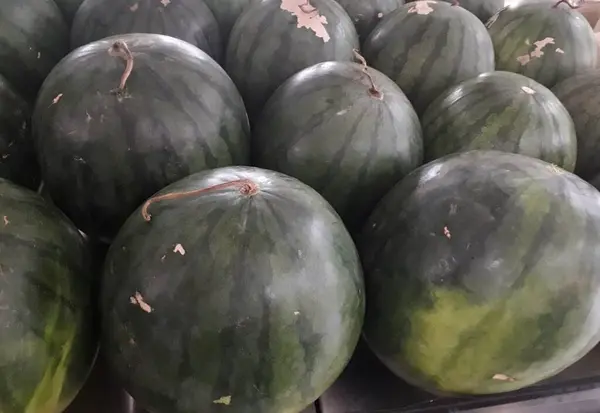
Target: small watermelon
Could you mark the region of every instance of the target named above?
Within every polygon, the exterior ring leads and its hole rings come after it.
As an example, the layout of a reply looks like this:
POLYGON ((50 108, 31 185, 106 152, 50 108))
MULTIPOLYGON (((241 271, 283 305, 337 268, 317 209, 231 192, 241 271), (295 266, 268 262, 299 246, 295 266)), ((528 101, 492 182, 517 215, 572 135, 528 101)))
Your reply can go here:
POLYGON ((600 339, 600 192, 578 177, 544 161, 518 154, 490 151, 472 151, 451 155, 429 163, 412 172, 386 195, 369 218, 359 239, 361 258, 364 265, 368 306, 364 334, 371 348, 392 371, 410 383, 439 394, 493 394, 519 389, 555 375, 587 354, 600 339))
POLYGON ((552 90, 568 111, 573 119, 577 135, 578 154, 575 173, 587 181, 600 173, 600 164, 597 159, 600 152, 600 123, 596 114, 597 108, 600 108, 600 69, 576 75, 565 80, 556 85, 552 90))
POLYGON ((39 94, 33 118, 34 138, 43 179, 53 201, 90 237, 111 238, 135 208, 149 196, 166 185, 200 170, 249 162, 249 124, 242 100, 232 81, 218 64, 204 52, 182 40, 160 34, 127 34, 100 40, 73 51, 50 74, 39 94))
POLYGON ((521 75, 508 72, 496 71, 486 73, 463 82, 447 90, 430 105, 424 114, 422 120, 425 148, 425 160, 430 161, 455 152, 477 149, 491 149, 522 154, 538 158, 556 165, 572 172, 577 158, 577 138, 574 125, 569 113, 554 94, 545 87, 533 80, 521 75))
POLYGON ((484 25, 471 13, 460 7, 443 2, 431 1, 416 1, 405 5, 391 13, 378 24, 364 44, 363 53, 369 64, 384 73, 397 83, 412 103, 420 116, 430 103, 447 88, 485 72, 494 70, 494 55, 492 43, 484 25))
POLYGON ((364 288, 360 261, 350 235, 330 205, 313 189, 293 178, 271 171, 248 167, 228 167, 194 174, 160 191, 132 215, 121 230, 108 252, 102 285, 103 347, 110 365, 116 376, 141 407, 156 413, 266 413, 299 412, 317 399, 335 380, 347 364, 359 340, 364 314, 364 288))
POLYGON ((268 102, 254 128, 252 142, 252 156, 254 165, 282 172, 295 177, 314 188, 330 202, 351 230, 357 229, 377 202, 398 180, 421 164, 423 156, 422 135, 418 117, 404 94, 394 82, 378 71, 352 62, 325 62, 305 69, 291 78, 278 89, 268 102))
POLYGON ((558 82, 577 73, 595 68, 598 58, 597 46, 593 31, 589 23, 579 12, 564 4, 555 4, 544 2, 532 2, 504 8, 489 20, 487 26, 494 45, 497 70, 508 71, 522 74, 535 80, 545 86, 551 88, 558 82))
POLYGON ((352 61, 355 48, 359 47, 358 35, 349 16, 335 0, 264 0, 250 4, 236 22, 232 30, 227 48, 226 69, 243 97, 252 123, 276 88, 293 75, 303 69, 324 61, 352 61))
POLYGON ((92 281, 91 255, 85 240, 74 225, 59 210, 32 191, 0 178, 0 209, 2 213, 0 234, 0 413, 62 413, 78 393, 88 376, 98 348, 95 330, 91 295, 92 281))
POLYGON ((203 0, 179 0, 175 1, 165 0, 111 0, 109 5, 105 0, 85 0, 77 12, 71 31, 71 48, 73 49, 110 36, 129 33, 154 33, 167 35, 181 39, 200 48, 216 60, 220 62, 223 48, 219 28, 213 14, 203 0))

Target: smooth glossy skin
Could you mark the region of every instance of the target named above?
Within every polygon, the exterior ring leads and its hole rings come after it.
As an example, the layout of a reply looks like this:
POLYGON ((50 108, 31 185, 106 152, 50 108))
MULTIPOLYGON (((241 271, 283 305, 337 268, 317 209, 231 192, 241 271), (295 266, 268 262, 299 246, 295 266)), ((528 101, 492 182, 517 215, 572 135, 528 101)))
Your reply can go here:
POLYGON ((554 7, 552 3, 539 2, 531 4, 522 4, 505 8, 491 19, 487 25, 494 47, 496 59, 496 69, 518 73, 533 79, 545 86, 550 88, 560 81, 576 74, 596 67, 598 56, 596 41, 592 28, 583 15, 565 5, 554 7))
POLYGON ((256 184, 257 192, 243 195, 236 186, 155 203, 150 206, 151 222, 145 222, 138 208, 120 231, 107 256, 102 286, 103 348, 116 375, 139 405, 154 413, 266 413, 299 412, 320 396, 339 375, 352 355, 360 335, 364 313, 364 287, 359 257, 350 236, 332 207, 313 190, 297 180, 275 172, 246 167, 230 167, 194 174, 164 189, 158 194, 172 194, 244 179, 256 184))
POLYGON ((67 54, 69 49, 68 28, 60 11, 53 0, 2 0, 0 11, 0 75, 4 76, 17 90, 24 98, 30 102, 34 101, 40 87, 46 77, 57 63, 67 54))
POLYGON ((542 161, 522 155, 492 151, 473 151, 449 156, 425 165, 411 173, 384 198, 365 225, 359 245, 365 273, 368 308, 364 332, 371 347, 391 370, 409 382, 440 394, 491 394, 515 390, 551 377, 582 357, 600 341, 600 214, 600 193, 578 177, 542 161))
POLYGON ((213 14, 203 0, 179 0, 175 1, 143 0, 111 0, 109 4, 104 0, 85 0, 77 12, 71 31, 71 49, 75 48, 109 36, 130 33, 153 33, 166 35, 181 39, 203 50, 217 61, 221 61, 223 47, 219 27, 213 14))
POLYGON ((509 0, 442 0, 449 3, 459 2, 458 3, 461 7, 469 11, 479 18, 485 24, 494 14, 502 9, 509 0))
POLYGON ((213 13, 221 31, 221 37, 223 45, 226 48, 230 32, 235 22, 244 10, 247 7, 252 3, 262 1, 260 0, 203 0, 213 13))
POLYGON ((92 272, 87 244, 73 224, 55 207, 34 192, 0 179, 0 208, 4 217, 0 230, 0 413, 61 413, 74 398, 86 380, 94 360, 97 348, 91 296, 92 272))
POLYGON ((577 134, 578 154, 575 173, 587 181, 600 173, 600 162, 598 162, 598 153, 600 153, 600 120, 596 114, 597 109, 600 108, 600 70, 594 70, 571 77, 556 85, 552 90, 569 112, 574 123, 577 134))
POLYGON ((360 64, 348 62, 325 62, 303 70, 284 83, 270 99, 255 126, 252 139, 252 161, 254 165, 282 172, 299 179, 321 193, 335 208, 351 231, 358 230, 379 199, 399 180, 422 163, 423 155, 422 135, 418 117, 406 97, 394 82, 373 68, 367 69, 377 89, 374 94, 369 79, 360 64))
POLYGON ((57 5, 63 14, 68 24, 71 25, 73 21, 75 15, 78 9, 84 1, 82 0, 53 0, 57 5))
POLYGON ((200 170, 235 164, 247 164, 249 156, 249 124, 242 100, 230 78, 206 53, 181 40, 157 34, 128 34, 99 41, 75 50, 55 68, 40 91, 33 120, 38 155, 43 177, 53 201, 88 235, 111 238, 131 213, 143 200, 168 184, 200 170), (124 93, 116 93, 126 66, 122 58, 109 55, 108 51, 117 39, 124 41, 134 55, 134 65, 124 93))
POLYGON ((372 0, 368 1, 362 0, 337 0, 340 5, 342 5, 354 23, 358 33, 361 44, 365 40, 375 27, 385 16, 404 4, 404 0, 372 0))
POLYGON ((533 80, 514 73, 498 71, 484 74, 464 82, 446 91, 431 104, 423 115, 422 121, 424 136, 426 162, 456 152, 463 152, 476 149, 512 152, 538 158, 572 172, 575 167, 577 156, 577 138, 574 125, 568 111, 551 91, 533 80))

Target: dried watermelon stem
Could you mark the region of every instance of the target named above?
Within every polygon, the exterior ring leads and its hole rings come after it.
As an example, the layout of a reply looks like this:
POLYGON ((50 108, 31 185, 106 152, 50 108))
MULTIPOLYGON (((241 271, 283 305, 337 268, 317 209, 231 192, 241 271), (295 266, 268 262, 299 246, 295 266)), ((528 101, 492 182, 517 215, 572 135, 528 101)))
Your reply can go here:
POLYGON ((570 0, 560 0, 555 4, 554 4, 553 8, 557 8, 560 4, 564 3, 568 5, 571 9, 576 9, 580 7, 584 2, 584 0, 580 0, 578 3, 578 4, 575 5, 574 6, 570 0))
POLYGON ((306 14, 310 14, 315 12, 318 10, 311 4, 310 4, 309 0, 306 0, 306 2, 302 4, 299 5, 300 10, 304 13, 306 14))
POLYGON ((383 94, 377 87, 372 76, 369 72, 369 68, 365 59, 359 52, 356 48, 353 51, 356 59, 360 62, 362 66, 363 72, 367 77, 371 85, 369 89, 369 94, 373 97, 380 100, 383 98, 383 94))
POLYGON ((110 48, 108 53, 112 56, 122 58, 126 63, 126 67, 121 77, 120 84, 117 91, 123 92, 125 90, 127 81, 132 73, 134 65, 134 59, 133 55, 125 42, 121 40, 116 40, 110 48))
POLYGON ((152 217, 148 210, 151 205, 155 203, 167 200, 174 200, 199 195, 208 192, 216 191, 233 187, 237 187, 242 195, 250 196, 256 194, 258 191, 258 186, 252 181, 248 179, 241 179, 239 180, 231 181, 205 188, 201 188, 189 191, 175 192, 156 196, 148 199, 144 204, 141 211, 142 216, 146 222, 150 222, 152 217))

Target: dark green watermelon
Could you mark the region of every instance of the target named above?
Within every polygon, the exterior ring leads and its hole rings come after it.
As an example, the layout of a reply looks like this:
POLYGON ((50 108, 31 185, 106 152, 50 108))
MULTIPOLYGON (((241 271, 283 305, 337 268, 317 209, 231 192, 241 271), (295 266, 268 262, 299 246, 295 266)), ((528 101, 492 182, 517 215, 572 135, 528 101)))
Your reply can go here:
POLYGON ((370 65, 387 75, 399 85, 420 115, 433 100, 446 89, 462 81, 494 69, 494 55, 492 43, 484 25, 471 13, 460 7, 443 2, 429 1, 416 1, 403 6, 388 15, 378 24, 364 44, 363 53, 370 65))
POLYGON ((131 212, 145 199, 164 186, 194 172, 215 167, 247 163, 249 156, 249 125, 243 102, 233 83, 220 66, 204 52, 184 41, 159 34, 130 34, 108 38, 75 50, 52 71, 40 92, 34 113, 34 132, 42 176, 52 199, 82 230, 92 237, 112 237, 131 212), (133 66, 129 77, 124 58, 123 42, 133 55, 133 66))
POLYGON ((473 151, 447 156, 415 170, 388 193, 365 224, 359 243, 365 274, 368 305, 364 333, 370 346, 390 369, 407 381, 435 393, 448 394, 492 394, 518 389, 555 375, 585 355, 600 341, 600 214, 600 193, 578 177, 546 162, 522 155, 495 151, 473 151))
POLYGON ((30 121, 31 111, 29 105, 16 91, 4 77, 0 75, 0 177, 5 178, 17 184, 36 190, 40 183, 40 176, 31 135, 30 121))
POLYGON ((382 18, 404 4, 404 0, 336 0, 346 11, 354 23, 358 33, 361 43, 365 40, 382 18))
POLYGON ((69 49, 68 28, 60 11, 53 0, 2 0, 0 11, 0 73, 29 101, 33 101, 44 79, 61 58, 67 54, 69 49))
POLYGON ((505 8, 490 19, 487 26, 494 45, 496 60, 496 69, 519 73, 531 78, 547 87, 552 87, 558 82, 575 74, 595 67, 598 59, 597 45, 593 31, 587 20, 579 12, 564 4, 558 6, 545 2, 528 3, 505 8))
POLYGON ((453 4, 458 4, 459 6, 464 8, 472 13, 480 19, 484 24, 496 13, 505 7, 506 0, 441 0, 453 4))
POLYGON ((232 29, 227 49, 226 68, 244 99, 251 121, 256 117, 271 94, 287 79, 301 70, 324 61, 349 61, 353 59, 353 50, 359 47, 358 36, 351 20, 342 7, 334 0, 264 0, 251 4, 241 15, 232 29))
POLYGON ((57 5, 61 11, 66 20, 69 25, 73 22, 75 15, 79 7, 80 7, 84 0, 53 0, 57 5))
POLYGON ((220 28, 221 38, 224 45, 226 47, 228 38, 232 28, 237 19, 246 7, 253 2, 257 2, 261 0, 203 0, 212 11, 220 28))
POLYGON ((421 164, 423 157, 422 135, 418 117, 404 94, 394 82, 381 73, 370 68, 366 74, 362 65, 350 62, 325 62, 303 70, 284 83, 268 101, 254 128, 252 138, 252 160, 254 165, 282 172, 295 177, 320 192, 333 206, 351 230, 358 229, 375 204, 398 180, 421 164))
POLYGON ((587 181, 600 173, 600 163, 597 158, 600 153, 600 120, 597 112, 600 107, 600 69, 580 74, 566 79, 555 86, 552 91, 567 109, 573 120, 577 134, 578 154, 575 173, 587 181))
POLYGON ((577 158, 577 138, 574 125, 570 115, 558 99, 550 90, 533 80, 518 74, 500 71, 496 71, 483 74, 463 82, 447 90, 430 105, 422 117, 426 161, 437 159, 449 154, 477 149, 513 152, 538 158, 572 172, 577 158))
POLYGON ((229 167, 194 174, 160 191, 132 215, 120 231, 107 256, 102 286, 103 348, 115 375, 141 407, 156 413, 266 413, 299 412, 318 398, 333 382, 345 367, 358 342, 364 315, 364 288, 359 258, 351 237, 330 205, 312 189, 293 178, 271 171, 248 167, 229 167))
POLYGON ((75 48, 109 36, 130 33, 152 33, 168 35, 184 40, 198 47, 216 60, 220 62, 223 49, 219 28, 214 16, 203 0, 111 0, 108 6, 106 0, 85 0, 75 16, 71 33, 71 48, 75 48))
POLYGON ((57 209, 36 193, 0 178, 0 209, 3 213, 0 228, 0 412, 5 413, 61 413, 77 394, 88 376, 98 348, 93 320, 90 255, 85 241, 74 225, 57 209))

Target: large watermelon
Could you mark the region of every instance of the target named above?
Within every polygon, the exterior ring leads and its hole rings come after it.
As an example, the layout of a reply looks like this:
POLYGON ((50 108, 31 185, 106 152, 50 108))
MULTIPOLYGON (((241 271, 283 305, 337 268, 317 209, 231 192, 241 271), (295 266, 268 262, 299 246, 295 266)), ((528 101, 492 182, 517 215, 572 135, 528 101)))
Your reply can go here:
POLYGON ((569 112, 573 120, 577 134, 578 154, 575 173, 587 180, 600 174, 600 163, 597 158, 600 153, 600 122, 597 111, 600 107, 600 70, 595 70, 569 77, 555 86, 552 90, 569 112))
POLYGON ((563 4, 558 5, 545 2, 534 2, 507 7, 492 17, 487 24, 494 46, 496 59, 496 69, 519 73, 531 78, 548 87, 552 87, 558 82, 579 72, 594 68, 597 62, 598 55, 595 37, 592 28, 584 17, 578 12, 563 4))
POLYGON ((112 35, 131 33, 154 33, 172 36, 186 41, 200 48, 216 60, 220 61, 223 47, 221 43, 221 37, 218 25, 213 14, 203 0, 179 0, 175 1, 165 0, 111 0, 109 5, 105 0, 85 0, 76 14, 71 32, 71 48, 75 48, 112 35))
POLYGON ((471 13, 462 8, 444 2, 428 1, 416 1, 405 5, 392 12, 379 23, 365 42, 363 52, 369 64, 394 80, 406 94, 420 116, 428 104, 446 89, 462 81, 494 69, 494 55, 492 43, 484 25, 471 13))
POLYGON ((234 24, 239 16, 247 6, 253 2, 257 2, 261 0, 203 0, 212 11, 220 28, 221 38, 224 45, 226 47, 229 35, 234 24))
POLYGON ((367 1, 363 0, 337 0, 340 5, 342 5, 354 23, 358 33, 361 43, 365 40, 382 18, 399 7, 404 4, 404 0, 371 0, 367 1))
POLYGON ((305 68, 324 61, 353 60, 353 50, 359 47, 358 36, 351 20, 342 7, 334 0, 264 0, 250 4, 238 19, 231 33, 227 49, 226 68, 241 93, 252 121, 262 108, 264 104, 277 87, 294 74, 305 68))
POLYGON ((83 2, 83 0, 53 0, 57 5, 63 14, 68 24, 71 25, 75 16, 76 12, 83 2))
POLYGON ((600 339, 600 193, 578 177, 546 162, 523 155, 493 151, 472 151, 448 156, 415 170, 386 195, 365 225, 359 244, 367 282, 367 315, 365 323, 365 336, 372 349, 391 370, 409 382, 435 393, 489 394, 519 389, 554 375, 584 356, 600 339))
POLYGON ((331 203, 351 230, 360 226, 377 201, 402 177, 421 164, 423 156, 422 135, 418 117, 406 97, 394 82, 378 71, 350 62, 328 62, 315 65, 300 72, 283 84, 269 100, 254 129, 252 137, 252 153, 254 165, 282 172, 295 177, 317 190, 331 203))
POLYGON ((69 48, 68 29, 62 14, 53 0, 2 0, 0 8, 0 72, 28 101, 33 101, 44 79, 60 59, 68 53, 69 48))
POLYGON ((206 53, 181 40, 158 34, 128 34, 105 39, 75 50, 52 71, 40 92, 33 118, 35 139, 43 178, 53 200, 87 235, 111 237, 135 208, 146 198, 164 186, 199 170, 249 162, 249 125, 243 102, 230 78, 206 53))
POLYGON ((0 178, 0 209, 3 213, 0 228, 0 413, 61 413, 78 393, 89 373, 97 350, 97 341, 92 318, 90 256, 83 238, 73 224, 57 209, 34 192, 16 185, 0 178))
POLYGON ((0 75, 0 177, 8 179, 17 184, 33 189, 39 187, 39 169, 35 155, 31 134, 30 123, 31 110, 28 104, 14 89, 2 75, 0 75))
POLYGON ((426 161, 433 160, 448 154, 476 149, 492 149, 532 156, 554 164, 570 171, 574 169, 577 156, 577 138, 573 122, 568 112, 558 99, 550 90, 533 80, 515 73, 497 71, 483 74, 477 77, 463 82, 447 90, 430 105, 422 117, 426 161))
POLYGON ((297 180, 275 172, 248 167, 229 167, 195 174, 165 188, 147 202, 129 218, 109 250, 102 285, 103 347, 113 371, 139 405, 155 413, 297 413, 317 399, 335 380, 347 363, 358 341, 364 314, 364 288, 360 263, 354 244, 339 217, 325 200, 312 189, 297 180))

